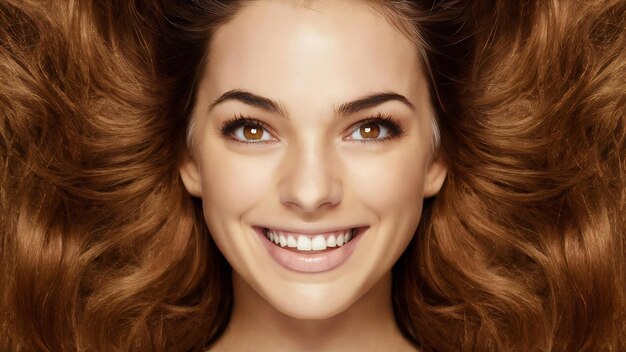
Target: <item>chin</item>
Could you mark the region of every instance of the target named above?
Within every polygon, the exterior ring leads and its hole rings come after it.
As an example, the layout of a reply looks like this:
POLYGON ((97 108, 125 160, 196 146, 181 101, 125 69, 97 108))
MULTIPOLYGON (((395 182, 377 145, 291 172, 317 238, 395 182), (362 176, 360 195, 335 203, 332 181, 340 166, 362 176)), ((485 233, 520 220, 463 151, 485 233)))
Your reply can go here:
POLYGON ((280 312, 294 319, 307 320, 322 320, 331 318, 343 312, 349 308, 353 302, 346 302, 342 304, 338 302, 329 305, 328 299, 321 298, 315 302, 292 302, 295 304, 290 304, 287 302, 269 302, 273 307, 280 312))
POLYGON ((366 291, 362 285, 359 285, 354 282, 351 283, 344 279, 340 279, 324 283, 293 283, 285 285, 273 285, 265 290, 261 287, 258 292, 265 300, 270 305, 280 312, 290 317, 297 319, 306 319, 315 320, 328 319, 340 314, 347 310, 357 302, 363 295, 366 291), (345 284, 350 284, 351 287, 345 284))

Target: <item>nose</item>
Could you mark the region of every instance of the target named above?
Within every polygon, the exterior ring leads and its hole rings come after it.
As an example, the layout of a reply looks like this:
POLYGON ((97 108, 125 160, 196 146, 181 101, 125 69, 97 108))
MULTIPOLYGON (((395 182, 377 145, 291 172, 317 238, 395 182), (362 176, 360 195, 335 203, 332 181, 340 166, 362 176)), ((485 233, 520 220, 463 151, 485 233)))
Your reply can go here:
POLYGON ((331 207, 340 203, 342 198, 343 192, 341 181, 338 175, 339 171, 332 153, 322 148, 311 145, 305 148, 293 149, 285 156, 283 171, 279 186, 279 194, 281 203, 290 208, 296 209, 304 213, 314 213, 322 209, 331 207))

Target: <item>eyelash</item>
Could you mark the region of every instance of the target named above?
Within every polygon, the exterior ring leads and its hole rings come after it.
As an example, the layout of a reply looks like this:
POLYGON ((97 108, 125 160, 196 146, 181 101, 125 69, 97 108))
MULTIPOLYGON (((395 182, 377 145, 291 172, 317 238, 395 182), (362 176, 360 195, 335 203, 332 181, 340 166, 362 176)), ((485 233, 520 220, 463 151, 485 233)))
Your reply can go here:
MULTIPOLYGON (((356 124, 352 131, 365 125, 375 123, 381 125, 389 130, 389 135, 381 139, 370 139, 354 140, 362 143, 381 142, 388 142, 404 134, 404 131, 399 122, 394 119, 390 116, 386 116, 379 113, 378 114, 365 119, 356 124)), ((272 141, 244 142, 232 137, 232 133, 238 128, 245 126, 250 126, 263 129, 269 133, 269 127, 264 123, 258 120, 240 114, 228 120, 224 121, 220 129, 221 134, 234 140, 241 143, 251 144, 268 143, 272 141)))
POLYGON ((251 126, 257 128, 261 128, 267 131, 269 130, 269 127, 264 123, 258 120, 254 119, 250 117, 246 117, 242 115, 237 115, 237 116, 228 120, 224 121, 220 129, 221 134, 226 137, 228 137, 235 141, 242 143, 251 144, 267 143, 272 141, 245 142, 238 140, 232 136, 233 132, 238 128, 245 126, 251 126))
POLYGON ((368 124, 375 123, 381 125, 389 130, 389 135, 381 139, 369 139, 355 140, 362 143, 381 142, 388 142, 404 134, 404 131, 399 122, 391 117, 387 115, 383 115, 379 113, 379 114, 373 116, 365 119, 356 124, 352 131, 363 126, 368 124))

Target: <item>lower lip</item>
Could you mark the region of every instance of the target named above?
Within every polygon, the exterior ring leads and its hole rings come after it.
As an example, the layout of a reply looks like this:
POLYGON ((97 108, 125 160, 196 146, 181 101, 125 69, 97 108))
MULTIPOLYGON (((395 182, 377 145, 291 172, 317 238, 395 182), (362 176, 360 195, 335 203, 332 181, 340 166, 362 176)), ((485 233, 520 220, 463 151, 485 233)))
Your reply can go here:
POLYGON ((311 273, 316 273, 329 271, 338 267, 346 261, 351 255, 367 228, 357 228, 355 236, 346 244, 333 250, 318 253, 314 252, 308 253, 294 251, 285 249, 270 242, 266 237, 262 228, 254 227, 256 233, 257 233, 262 244, 274 261, 286 269, 298 272, 311 273))

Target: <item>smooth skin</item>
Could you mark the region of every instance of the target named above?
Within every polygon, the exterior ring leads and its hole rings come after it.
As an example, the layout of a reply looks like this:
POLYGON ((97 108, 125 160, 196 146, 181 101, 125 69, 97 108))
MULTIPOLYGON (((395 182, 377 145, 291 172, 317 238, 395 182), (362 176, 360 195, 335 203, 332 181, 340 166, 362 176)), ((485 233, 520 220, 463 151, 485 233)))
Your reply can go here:
POLYGON ((412 238, 419 222, 424 198, 435 195, 443 184, 447 170, 442 158, 432 151, 432 110, 425 76, 413 43, 375 10, 359 1, 314 1, 306 7, 290 1, 262 0, 250 2, 217 31, 210 45, 206 71, 199 85, 193 117, 190 152, 180 167, 180 175, 189 193, 202 199, 204 215, 211 234, 233 269, 235 302, 232 318, 225 333, 212 350, 221 351, 414 351, 395 325, 391 302, 391 269, 412 238), (261 244, 254 226, 305 229, 369 226, 349 259, 338 268, 320 273, 304 273, 287 270, 273 261, 261 244), (346 103, 384 92, 387 99, 348 113, 340 108, 346 103), (385 125, 362 123, 375 115, 395 120, 403 132, 395 134, 385 125), (251 118, 263 124, 243 125, 225 134, 221 127, 235 117, 251 118), (224 98, 225 92, 244 91, 270 105, 235 97, 224 98))

